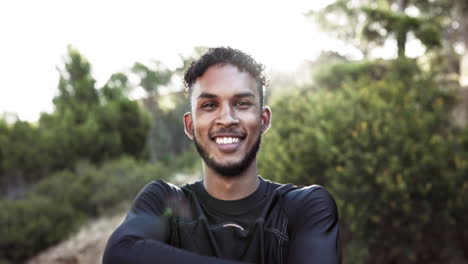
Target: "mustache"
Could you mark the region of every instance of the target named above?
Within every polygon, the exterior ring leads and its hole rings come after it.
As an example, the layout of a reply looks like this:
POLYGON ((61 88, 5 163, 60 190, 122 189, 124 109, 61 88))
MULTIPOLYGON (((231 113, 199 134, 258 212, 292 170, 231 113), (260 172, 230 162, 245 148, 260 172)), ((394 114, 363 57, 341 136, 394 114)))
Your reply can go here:
POLYGON ((216 131, 210 132, 209 135, 211 138, 215 137, 219 135, 227 135, 241 137, 245 137, 246 133, 243 132, 238 130, 232 129, 228 129, 224 128, 216 131))

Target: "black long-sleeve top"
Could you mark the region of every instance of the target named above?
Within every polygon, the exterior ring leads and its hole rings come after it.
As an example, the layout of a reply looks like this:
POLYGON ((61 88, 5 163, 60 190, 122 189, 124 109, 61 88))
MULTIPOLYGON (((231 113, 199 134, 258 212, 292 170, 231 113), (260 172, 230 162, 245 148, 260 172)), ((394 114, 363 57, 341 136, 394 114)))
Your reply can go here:
POLYGON ((297 264, 306 263, 333 264, 341 263, 341 250, 337 209, 332 196, 322 187, 315 185, 307 187, 298 187, 291 185, 282 185, 265 180, 260 177, 260 184, 257 190, 249 196, 240 200, 230 201, 219 200, 209 195, 204 188, 202 181, 180 187, 161 181, 150 182, 140 191, 123 223, 116 229, 109 239, 103 257, 103 264, 188 263, 293 263, 297 264))

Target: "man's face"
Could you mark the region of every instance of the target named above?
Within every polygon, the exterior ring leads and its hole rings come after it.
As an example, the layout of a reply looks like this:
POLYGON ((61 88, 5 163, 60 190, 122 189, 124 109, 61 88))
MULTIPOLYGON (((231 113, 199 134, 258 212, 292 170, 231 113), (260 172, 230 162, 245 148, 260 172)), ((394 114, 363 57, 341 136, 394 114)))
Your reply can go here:
POLYGON ((241 72, 234 65, 227 64, 211 66, 194 84, 191 99, 192 111, 184 116, 185 133, 194 141, 198 151, 207 165, 220 174, 226 176, 237 176, 250 166, 255 159, 260 143, 261 135, 269 128, 271 111, 268 107, 261 107, 258 85, 254 78, 247 72, 241 72))

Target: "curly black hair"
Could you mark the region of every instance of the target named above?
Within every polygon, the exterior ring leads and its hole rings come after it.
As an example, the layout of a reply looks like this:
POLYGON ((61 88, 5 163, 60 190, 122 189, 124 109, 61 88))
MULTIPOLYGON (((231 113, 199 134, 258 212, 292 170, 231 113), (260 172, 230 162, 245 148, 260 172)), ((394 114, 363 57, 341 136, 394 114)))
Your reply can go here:
POLYGON ((192 86, 195 82, 197 78, 202 76, 209 67, 216 65, 231 64, 237 67, 241 71, 246 71, 257 81, 260 97, 261 106, 264 106, 264 97, 265 89, 268 85, 268 81, 265 72, 265 68, 263 64, 257 62, 248 54, 242 51, 228 47, 219 47, 215 48, 211 48, 197 60, 192 62, 191 64, 185 72, 184 77, 184 84, 189 94, 190 99, 192 92, 192 86))

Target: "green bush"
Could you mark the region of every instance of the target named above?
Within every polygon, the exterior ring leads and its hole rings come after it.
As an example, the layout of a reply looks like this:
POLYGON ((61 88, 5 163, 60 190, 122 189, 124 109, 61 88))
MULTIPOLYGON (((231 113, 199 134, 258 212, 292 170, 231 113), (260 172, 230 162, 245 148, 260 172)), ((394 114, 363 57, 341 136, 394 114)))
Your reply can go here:
POLYGON ((378 80, 389 79, 398 80, 406 82, 411 81, 416 78, 421 76, 421 72, 414 59, 400 59, 395 61, 382 60, 370 61, 361 61, 337 62, 322 66, 314 75, 314 79, 318 88, 332 91, 340 89, 345 82, 352 82, 364 79, 373 80, 373 81, 378 80))
POLYGON ((34 254, 61 240, 74 231, 84 218, 84 216, 66 204, 42 197, 36 197, 30 199, 15 201, 0 201, 0 227, 0 262, 7 263, 17 263, 34 254))
POLYGON ((164 164, 158 163, 155 165, 149 163, 137 162, 130 158, 124 158, 116 162, 111 162, 104 165, 96 174, 97 181, 94 182, 92 186, 93 191, 89 198, 89 202, 96 208, 98 213, 102 213, 116 205, 124 201, 129 201, 133 199, 141 188, 146 184, 151 181, 159 179, 167 179, 174 173, 168 169, 164 164))
POLYGON ((468 181, 468 147, 466 136, 468 129, 458 131, 450 126, 450 111, 454 103, 454 94, 441 88, 433 81, 422 74, 411 75, 419 69, 412 69, 411 63, 405 62, 399 65, 395 63, 380 80, 360 79, 355 81, 344 76, 336 77, 342 81, 335 90, 318 87, 302 90, 283 98, 272 105, 274 121, 271 131, 266 134, 259 159, 260 171, 265 177, 279 181, 300 184, 320 184, 329 189, 337 200, 343 225, 346 263, 446 263, 450 260, 461 258, 462 246, 468 242, 467 227, 459 223, 466 218, 468 181), (447 228, 457 222, 460 230, 447 228), (406 66, 411 76, 402 74, 406 66))
POLYGON ((193 171, 195 159, 194 151, 182 155, 166 164, 162 163, 152 164, 138 161, 130 157, 124 157, 117 160, 106 162, 100 168, 88 162, 80 162, 73 171, 66 170, 54 174, 38 182, 27 194, 25 199, 16 201, 0 201, 0 227, 0 263, 17 263, 62 240, 74 230, 89 217, 94 217, 113 210, 124 202, 132 200, 143 186, 153 180, 162 179, 167 179, 177 172, 182 171, 188 172, 193 171))
POLYGON ((65 171, 57 173, 41 181, 35 185, 29 194, 30 197, 41 196, 68 203, 74 208, 90 216, 96 216, 124 201, 128 201, 134 198, 138 191, 147 183, 153 180, 168 178, 172 173, 165 164, 160 163, 153 165, 149 163, 140 162, 130 157, 125 157, 118 160, 108 162, 99 167, 86 162, 80 162, 74 171, 65 171))

